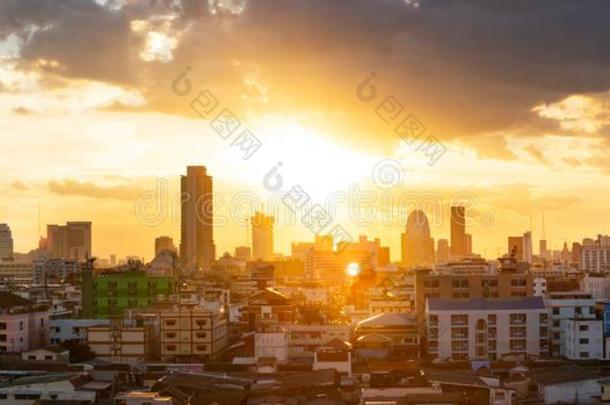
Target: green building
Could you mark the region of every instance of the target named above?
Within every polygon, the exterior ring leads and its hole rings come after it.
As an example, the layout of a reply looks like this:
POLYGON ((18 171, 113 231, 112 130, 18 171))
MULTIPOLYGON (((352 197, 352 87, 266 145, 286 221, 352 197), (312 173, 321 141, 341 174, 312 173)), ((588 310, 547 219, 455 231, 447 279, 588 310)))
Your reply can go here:
POLYGON ((159 295, 168 295, 175 294, 176 288, 176 282, 174 276, 165 276, 149 275, 139 269, 131 269, 119 272, 114 271, 97 274, 90 268, 85 268, 82 273, 82 318, 108 318, 116 316, 122 317, 125 309, 140 309, 145 308, 155 303, 159 295))

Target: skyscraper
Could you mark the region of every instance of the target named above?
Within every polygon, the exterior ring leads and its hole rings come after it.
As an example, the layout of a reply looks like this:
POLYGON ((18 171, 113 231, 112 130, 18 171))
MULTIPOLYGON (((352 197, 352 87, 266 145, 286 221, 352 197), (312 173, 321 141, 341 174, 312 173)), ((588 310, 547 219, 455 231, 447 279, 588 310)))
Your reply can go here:
POLYGON ((191 270, 199 269, 204 270, 209 270, 215 258, 215 247, 213 237, 213 184, 212 177, 207 175, 205 166, 188 166, 186 176, 181 176, 181 232, 180 257, 185 268, 191 270))
POLYGON ((465 221, 465 207, 461 206, 451 206, 451 218, 450 235, 451 241, 450 252, 452 257, 455 258, 463 257, 466 253, 466 244, 465 221))
POLYGON ((0 259, 12 259, 14 254, 13 248, 14 250, 11 228, 6 224, 0 224, 0 259))
POLYGON ((433 265, 434 261, 434 242, 430 235, 430 230, 428 220, 424 212, 420 210, 416 210, 409 215, 406 226, 405 232, 402 236, 403 245, 402 258, 402 265, 409 267, 433 265))
POLYGON ((270 260, 273 258, 274 250, 274 240, 273 235, 274 217, 268 216, 261 212, 255 212, 255 215, 251 218, 252 234, 253 260, 270 260))
POLYGON ((47 250, 53 258, 76 260, 83 263, 87 258, 92 256, 92 222, 76 221, 78 222, 67 222, 66 225, 47 225, 47 250))
POLYGON ((529 263, 531 263, 533 254, 532 237, 531 231, 530 231, 523 233, 523 260, 529 263))
POLYGON ((437 242, 436 261, 439 262, 447 262, 449 259, 449 241, 446 239, 439 239, 437 242))
POLYGON ((543 259, 548 259, 547 241, 543 239, 539 241, 539 245, 540 257, 543 259))
POLYGON ((472 253, 472 235, 468 233, 466 233, 465 236, 465 254, 467 255, 471 255, 472 253))

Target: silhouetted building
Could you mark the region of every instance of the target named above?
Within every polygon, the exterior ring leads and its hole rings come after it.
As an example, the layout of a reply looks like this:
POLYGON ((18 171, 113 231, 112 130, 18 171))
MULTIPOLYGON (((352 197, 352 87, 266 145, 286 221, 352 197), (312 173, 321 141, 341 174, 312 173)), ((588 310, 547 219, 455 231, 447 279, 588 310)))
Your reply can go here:
POLYGON ((80 262, 85 262, 86 258, 92 256, 92 222, 67 222, 65 226, 55 225, 47 225, 47 248, 52 258, 69 259, 76 260, 80 262))
POLYGON ((430 235, 430 230, 428 220, 424 212, 420 210, 416 210, 411 213, 408 218, 405 232, 402 236, 403 247, 402 256, 402 265, 409 267, 432 265, 434 262, 434 242, 430 235))
POLYGON ((452 257, 457 258, 464 256, 466 253, 466 244, 465 221, 465 207, 461 206, 453 206, 451 209, 451 218, 450 233, 451 241, 450 252, 452 257))
POLYGON ((0 224, 0 259, 12 259, 14 254, 13 249, 13 242, 12 235, 10 227, 6 224, 0 224))
POLYGON ((446 239, 439 239, 437 242, 436 261, 439 262, 447 262, 449 259, 449 241, 446 239))
POLYGON ((180 255, 184 267, 188 270, 198 269, 209 270, 215 258, 215 247, 213 237, 213 184, 212 177, 207 175, 205 166, 187 166, 187 176, 181 176, 181 191, 182 195, 181 214, 181 232, 180 255))
POLYGON ((274 217, 268 216, 260 212, 256 212, 254 216, 251 218, 252 234, 252 251, 254 260, 272 260, 274 252, 274 240, 273 235, 274 217))
POLYGON ((155 239, 155 256, 162 252, 162 251, 167 250, 177 253, 177 250, 175 246, 171 237, 167 236, 161 236, 155 239))

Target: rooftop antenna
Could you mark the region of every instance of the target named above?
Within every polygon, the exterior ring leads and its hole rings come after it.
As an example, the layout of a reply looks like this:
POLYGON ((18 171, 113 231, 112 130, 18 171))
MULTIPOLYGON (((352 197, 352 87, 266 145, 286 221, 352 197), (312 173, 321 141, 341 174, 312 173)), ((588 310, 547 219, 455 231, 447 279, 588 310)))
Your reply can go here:
POLYGON ((545 223, 544 210, 542 213, 542 239, 544 240, 546 239, 545 228, 545 223))

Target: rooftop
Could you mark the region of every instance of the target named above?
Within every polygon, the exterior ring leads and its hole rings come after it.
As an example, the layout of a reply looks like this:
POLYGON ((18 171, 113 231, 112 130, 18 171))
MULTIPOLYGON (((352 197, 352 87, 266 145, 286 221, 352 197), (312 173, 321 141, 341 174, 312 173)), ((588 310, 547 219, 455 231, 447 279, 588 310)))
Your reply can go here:
POLYGON ((497 299, 495 298, 490 299, 484 298, 460 299, 450 299, 428 298, 428 309, 434 311, 456 311, 479 310, 524 310, 545 309, 544 301, 542 297, 522 297, 516 298, 497 299))
POLYGON ((564 365, 566 366, 561 366, 536 369, 533 369, 530 376, 531 380, 540 385, 556 385, 569 382, 597 379, 601 379, 601 375, 593 371, 573 365, 564 365))

